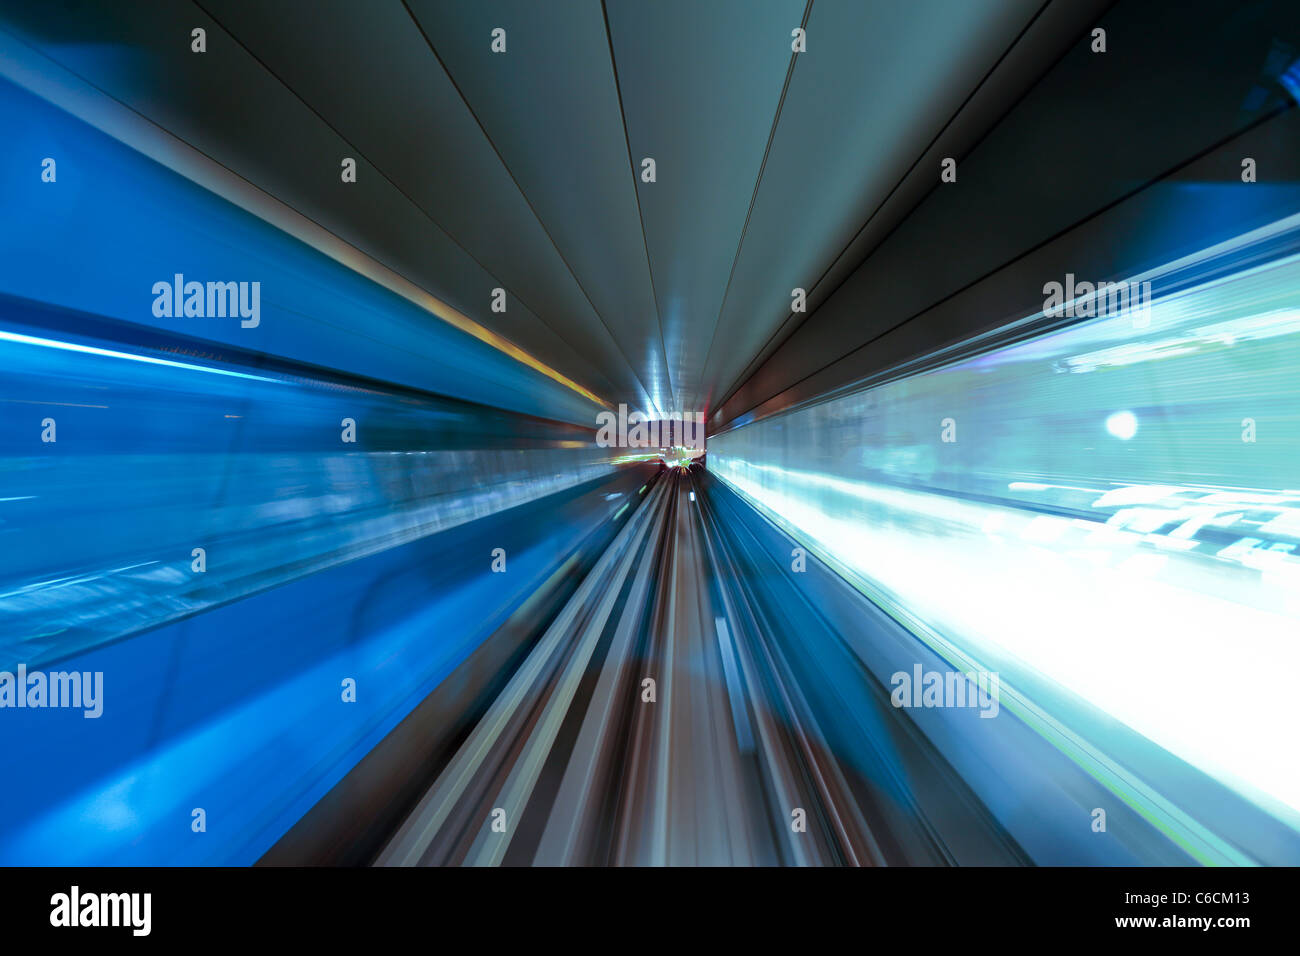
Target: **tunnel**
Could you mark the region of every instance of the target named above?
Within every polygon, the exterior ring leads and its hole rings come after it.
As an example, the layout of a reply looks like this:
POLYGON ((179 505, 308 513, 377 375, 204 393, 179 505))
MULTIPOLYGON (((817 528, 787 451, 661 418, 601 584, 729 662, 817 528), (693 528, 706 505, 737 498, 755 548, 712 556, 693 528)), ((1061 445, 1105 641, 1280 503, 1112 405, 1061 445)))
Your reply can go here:
POLYGON ((1284 0, 274 0, 0 2, 0 863, 7 867, 1098 867, 1289 867, 1300 861, 1300 109, 1300 5, 1284 0))

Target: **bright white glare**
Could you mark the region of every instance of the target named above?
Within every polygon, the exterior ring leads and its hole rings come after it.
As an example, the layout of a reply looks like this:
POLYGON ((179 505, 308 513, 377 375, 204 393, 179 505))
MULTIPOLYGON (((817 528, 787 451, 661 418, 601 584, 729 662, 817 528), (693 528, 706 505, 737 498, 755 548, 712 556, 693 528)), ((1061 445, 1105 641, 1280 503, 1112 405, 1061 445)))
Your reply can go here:
MULTIPOLYGON (((1271 593, 1256 608, 1239 602, 1246 564, 1216 566, 1215 587, 1205 587, 1203 558, 1187 553, 1150 554, 1144 535, 1112 527, 1107 541, 1067 527, 1053 541, 1043 541, 1032 512, 719 457, 714 464, 720 477, 771 515, 778 515, 853 569, 884 588, 889 602, 904 607, 978 659, 1000 661, 994 669, 1014 672, 1013 659, 1082 697, 1162 747, 1277 812, 1276 800, 1289 809, 1291 821, 1300 807, 1300 762, 1279 759, 1276 729, 1295 725, 1291 675, 1300 670, 1300 647, 1294 639, 1297 622, 1277 591, 1292 581, 1265 582, 1271 593), (1237 696, 1231 708, 1206 706, 1205 688, 1216 686, 1225 674, 1251 674, 1251 693, 1237 696), (1105 552, 1103 561, 1084 560, 1083 548, 1105 552), (985 530, 992 524, 1000 533, 991 539, 985 530)), ((1101 521, 1079 524, 1108 529, 1101 521)))
POLYGON ((1106 420, 1106 430, 1112 435, 1123 440, 1129 440, 1136 435, 1138 428, 1138 422, 1136 416, 1131 411, 1122 411, 1111 414, 1106 420))
MULTIPOLYGON (((901 623, 948 645, 961 658, 1003 672, 1004 688, 1037 687, 1034 703, 1091 747, 1105 747, 1110 727, 1122 725, 1227 785, 1300 832, 1300 762, 1289 758, 1298 709, 1294 677, 1300 666, 1300 547, 1300 495, 1283 462, 1285 453, 1245 454, 1229 419, 1220 426, 1210 410, 1226 375, 1260 406, 1295 408, 1300 337, 1300 255, 1235 270, 1157 298, 1138 342, 1128 313, 1079 323, 1006 348, 739 427, 711 438, 710 469, 793 535, 821 549, 901 623), (969 459, 940 447, 931 423, 955 402, 969 402, 984 421, 1014 422, 1021 441, 969 459), (1134 439, 1141 423, 1127 404, 1145 388, 1150 400, 1187 413, 1188 426, 1224 427, 1222 443, 1148 432, 1146 456, 1117 455, 1114 444, 1094 441, 1097 423, 1120 442, 1134 439), (990 487, 1005 481, 1008 493, 986 501, 947 489, 990 487), (1115 723, 1097 726, 1076 710, 1081 698, 1115 723)), ((1163 268, 1153 279, 1230 254, 1254 248, 1263 231, 1163 268)), ((1270 238, 1300 229, 1300 216, 1267 227, 1270 238)), ((1183 784, 1155 766, 1151 772, 1175 793, 1183 784)))

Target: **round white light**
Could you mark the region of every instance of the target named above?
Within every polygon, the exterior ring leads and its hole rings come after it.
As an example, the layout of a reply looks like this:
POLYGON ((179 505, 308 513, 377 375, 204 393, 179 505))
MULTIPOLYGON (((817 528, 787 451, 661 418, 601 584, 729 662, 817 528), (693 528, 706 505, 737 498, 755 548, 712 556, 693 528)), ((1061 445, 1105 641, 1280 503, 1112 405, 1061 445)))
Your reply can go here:
POLYGON ((1110 434, 1122 440, 1128 440, 1134 437, 1138 429, 1138 422, 1136 416, 1131 411, 1122 411, 1111 414, 1105 421, 1106 429, 1110 434))

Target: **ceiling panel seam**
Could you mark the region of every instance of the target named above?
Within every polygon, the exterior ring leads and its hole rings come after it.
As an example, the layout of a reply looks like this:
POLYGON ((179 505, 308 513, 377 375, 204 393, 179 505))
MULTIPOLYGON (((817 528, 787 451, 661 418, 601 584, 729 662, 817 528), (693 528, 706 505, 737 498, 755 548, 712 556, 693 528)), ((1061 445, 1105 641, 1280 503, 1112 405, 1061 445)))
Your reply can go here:
MULTIPOLYGON (((785 80, 777 104, 773 120, 758 172, 745 219, 739 238, 736 251, 713 328, 708 349, 701 367, 699 383, 699 392, 704 393, 704 381, 719 326, 732 285, 772 147, 779 125, 781 115, 799 55, 792 50, 785 80)), ((800 27, 806 31, 814 0, 807 0, 800 27)), ((760 348, 755 357, 766 347, 766 341, 760 348)))
POLYGON ((438 52, 432 40, 406 1, 402 0, 403 7, 482 133, 545 235, 591 308, 627 364, 631 373, 648 398, 651 394, 637 372, 636 367, 624 350, 621 343, 589 295, 583 283, 556 242, 545 222, 533 204, 491 136, 446 63, 438 52))
POLYGON ((666 346, 663 330, 663 321, 649 251, 635 165, 631 151, 626 115, 609 20, 606 0, 601 0, 601 7, 619 110, 625 136, 625 144, 628 160, 628 169, 632 176, 633 189, 638 211, 638 217, 641 229, 646 260, 646 266, 655 306, 655 312, 660 334, 661 352, 664 362, 664 368, 673 402, 675 411, 686 411, 680 407, 680 397, 676 387, 672 380, 672 370, 667 360, 666 346))
POLYGON ((871 338, 783 387, 777 393, 755 402, 728 421, 774 399, 869 347, 875 342, 974 288, 983 282, 1094 220, 1162 181, 1171 178, 1184 168, 1191 166, 1289 110, 1297 108, 1293 102, 1284 102, 1241 128, 1231 132, 1166 170, 1151 177, 1099 208, 1057 231, 1040 242, 975 278, 959 288, 875 334, 871 338))
MULTIPOLYGON (((898 191, 914 174, 918 165, 939 141, 970 102, 984 86, 1051 4, 1053 0, 1045 0, 1042 4, 940 128, 910 166, 876 206, 859 229, 808 290, 809 299, 818 292, 822 284, 898 191)), ((726 404, 763 363, 759 360, 773 343, 792 334, 820 308, 820 304, 805 314, 786 332, 796 314, 792 310, 771 334, 746 367, 736 378, 718 404, 719 409, 726 404)), ((967 148, 964 155, 969 155, 1010 113, 1033 88, 1028 84, 967 148)), ((864 263, 883 245, 908 216, 903 216, 862 258, 858 265, 846 273, 835 288, 826 290, 821 299, 823 303, 864 263)), ((1067 51, 1063 51, 1043 72, 1048 72, 1064 57, 1067 51)), ((918 207, 938 185, 938 180, 918 201, 918 207)))
MULTIPOLYGON (((254 52, 219 19, 206 9, 201 0, 192 0, 195 6, 207 16, 270 76, 283 87, 314 115, 360 158, 373 169, 425 219, 460 249, 494 281, 504 288, 545 327, 559 340, 568 344, 563 336, 547 322, 540 311, 534 308, 521 296, 509 288, 493 271, 458 240, 456 236, 441 224, 346 136, 254 52)), ((385 262, 386 266, 411 281, 416 281, 385 262)), ((522 351, 529 351, 518 344, 511 342, 522 351)), ((368 254, 378 258, 372 249, 368 254)), ((613 387, 613 381, 607 381, 606 385, 613 387)), ((508 341, 509 337, 496 332, 508 341)))

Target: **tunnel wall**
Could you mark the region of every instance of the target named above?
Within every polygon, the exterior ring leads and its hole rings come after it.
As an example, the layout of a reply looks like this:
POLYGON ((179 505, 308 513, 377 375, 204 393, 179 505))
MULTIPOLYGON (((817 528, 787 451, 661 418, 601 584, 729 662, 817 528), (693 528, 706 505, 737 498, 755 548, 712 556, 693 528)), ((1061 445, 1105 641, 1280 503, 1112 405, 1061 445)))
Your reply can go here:
POLYGON ((1013 341, 981 340, 941 353, 922 369, 780 413, 710 437, 709 470, 799 541, 820 555, 957 670, 998 674, 1004 703, 1016 712, 1056 715, 1038 725, 1071 754, 1107 754, 1101 779, 1185 845, 1202 844, 1201 861, 1294 860, 1300 777, 1277 756, 1296 717, 1286 675, 1300 664, 1293 638, 1300 613, 1300 496, 1295 479, 1300 453, 1300 214, 1135 276, 1134 306, 1082 294, 1062 307, 1083 315, 1057 318, 1051 308, 1021 321, 1013 341), (1249 676, 1250 689, 1226 709, 1207 705, 1205 696, 1229 675, 1249 676), (1254 807, 1224 815, 1225 789, 1254 807))
POLYGON ((1291 3, 1119 2, 1095 22, 1107 32, 1107 52, 1095 54, 1086 29, 1053 68, 966 153, 957 155, 957 182, 940 184, 937 164, 929 194, 797 328, 794 315, 751 373, 709 417, 711 433, 806 402, 870 376, 888 373, 941 348, 1018 320, 1042 307, 1044 283, 1071 272, 1091 280, 1117 280, 1205 248, 1300 209, 1300 123, 1295 106, 1295 64, 1300 58, 1300 14, 1291 3), (1256 159, 1258 182, 1242 183, 1242 158, 1256 159))

